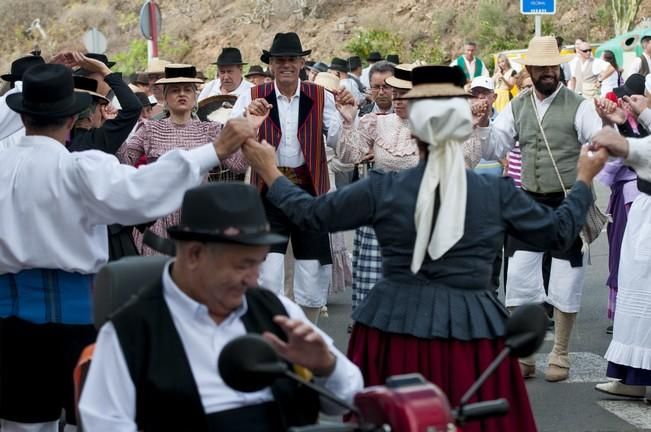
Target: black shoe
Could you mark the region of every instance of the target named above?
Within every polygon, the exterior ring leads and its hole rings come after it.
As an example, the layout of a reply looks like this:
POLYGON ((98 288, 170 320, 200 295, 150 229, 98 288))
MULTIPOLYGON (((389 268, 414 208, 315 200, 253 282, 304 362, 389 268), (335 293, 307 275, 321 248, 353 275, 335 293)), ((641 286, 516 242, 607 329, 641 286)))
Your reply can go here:
POLYGON ((606 330, 606 333, 612 335, 613 333, 613 325, 609 325, 606 330))

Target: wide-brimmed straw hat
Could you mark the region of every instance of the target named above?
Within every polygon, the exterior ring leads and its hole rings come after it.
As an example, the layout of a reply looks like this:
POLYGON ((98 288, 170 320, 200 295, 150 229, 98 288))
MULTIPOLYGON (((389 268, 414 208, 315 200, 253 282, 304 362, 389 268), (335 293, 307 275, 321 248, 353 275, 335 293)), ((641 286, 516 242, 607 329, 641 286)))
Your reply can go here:
POLYGON ((98 99, 107 104, 110 103, 109 99, 102 95, 98 93, 98 81, 94 79, 83 76, 73 76, 74 82, 75 91, 90 94, 93 98, 98 99))
POLYGON ((195 66, 186 64, 168 64, 165 68, 165 77, 160 79, 155 82, 156 85, 166 84, 187 83, 200 84, 204 81, 198 78, 197 77, 197 72, 195 66))
POLYGON ((165 72, 165 67, 170 64, 171 64, 171 62, 157 58, 152 58, 152 59, 149 63, 146 72, 148 74, 160 74, 165 72))
POLYGON ((561 55, 555 38, 551 36, 532 37, 527 50, 523 58, 513 60, 525 66, 554 66, 571 61, 574 57, 574 55, 561 55))
POLYGON ((413 88, 411 79, 412 71, 415 66, 412 64, 402 64, 397 66, 394 71, 394 75, 385 79, 385 83, 391 87, 404 90, 409 90, 413 88))
POLYGON ((399 99, 447 98, 454 97, 469 97, 464 88, 466 81, 465 75, 461 69, 456 66, 430 65, 415 67, 412 71, 412 82, 413 88, 399 99))
POLYGON ((314 83, 323 87, 327 90, 331 91, 337 90, 340 86, 340 79, 335 75, 329 72, 319 72, 315 78, 314 83))

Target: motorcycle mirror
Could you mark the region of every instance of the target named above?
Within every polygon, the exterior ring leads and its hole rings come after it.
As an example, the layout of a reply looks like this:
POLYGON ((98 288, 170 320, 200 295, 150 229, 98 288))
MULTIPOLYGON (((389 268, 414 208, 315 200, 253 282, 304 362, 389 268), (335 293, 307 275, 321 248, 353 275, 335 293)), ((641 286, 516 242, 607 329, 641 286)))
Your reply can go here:
POLYGON ((252 334, 247 334, 234 339, 225 345, 218 358, 218 372, 226 384, 235 390, 243 392, 255 392, 263 389, 273 384, 276 379, 284 375, 288 368, 285 362, 281 361, 273 347, 260 335, 252 334))
POLYGON ((534 354, 543 342, 547 329, 548 318, 543 306, 531 304, 518 307, 513 311, 506 324, 506 345, 510 350, 512 355, 518 357, 526 357, 534 354))

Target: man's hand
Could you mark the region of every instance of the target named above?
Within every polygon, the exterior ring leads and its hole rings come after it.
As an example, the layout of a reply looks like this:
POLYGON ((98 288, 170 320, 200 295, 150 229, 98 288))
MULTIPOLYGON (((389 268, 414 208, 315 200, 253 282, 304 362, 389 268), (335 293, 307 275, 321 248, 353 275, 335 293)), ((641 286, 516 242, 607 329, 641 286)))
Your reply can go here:
POLYGON ((256 138, 256 131, 247 119, 239 118, 229 120, 221 131, 217 136, 214 142, 214 147, 218 157, 221 161, 237 151, 244 143, 248 139, 256 138))
POLYGON ((625 137, 624 137, 611 127, 605 127, 594 135, 591 142, 591 148, 596 150, 604 148, 614 157, 628 157, 629 146, 628 142, 625 137))
POLYGON ((603 148, 590 150, 588 146, 582 146, 581 153, 578 162, 577 175, 577 179, 589 185, 594 177, 599 173, 607 161, 608 159, 608 152, 603 148))
POLYGON ((356 105, 355 99, 349 91, 342 87, 338 89, 333 91, 335 99, 335 103, 343 106, 346 105, 356 105))
POLYGON ((245 115, 247 119, 249 119, 251 125, 257 130, 261 126, 264 121, 269 115, 273 106, 267 102, 267 100, 263 98, 259 98, 252 101, 247 108, 245 115))
POLYGON ((473 117, 473 128, 480 127, 488 127, 490 123, 491 108, 489 102, 484 99, 476 99, 471 102, 471 110, 473 117))
POLYGON ((358 111, 357 105, 353 102, 352 106, 349 104, 343 105, 339 103, 335 103, 336 108, 341 115, 343 119, 345 124, 349 125, 353 123, 358 111))
POLYGON ((599 99, 595 98, 594 100, 595 108, 598 114, 606 124, 623 124, 626 120, 626 115, 625 111, 612 101, 604 98, 599 99))
POLYGON ((628 103, 633 113, 636 117, 640 115, 644 110, 651 107, 651 101, 644 96, 640 95, 633 95, 631 96, 624 96, 623 99, 626 103, 628 103))
POLYGON ((72 51, 63 51, 54 55, 48 62, 50 64, 60 64, 69 68, 72 68, 76 66, 76 63, 72 51))
POLYGON ((276 149, 264 140, 260 143, 253 139, 248 139, 243 147, 243 152, 251 167, 255 171, 260 175, 267 185, 271 185, 278 177, 282 176, 276 165, 276 149))
POLYGON ((336 365, 336 358, 330 351, 326 343, 314 327, 300 320, 293 320, 285 316, 276 316, 273 321, 280 326, 286 334, 288 338, 287 342, 282 341, 274 334, 267 332, 263 333, 264 338, 271 343, 275 350, 284 358, 290 362, 304 367, 312 371, 315 376, 328 376, 333 372, 336 365))

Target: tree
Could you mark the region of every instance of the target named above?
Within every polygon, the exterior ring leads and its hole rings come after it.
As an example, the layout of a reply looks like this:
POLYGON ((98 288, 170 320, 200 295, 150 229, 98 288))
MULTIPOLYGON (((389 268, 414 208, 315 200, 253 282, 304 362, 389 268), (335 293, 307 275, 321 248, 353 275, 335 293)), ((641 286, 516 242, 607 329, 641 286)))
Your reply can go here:
POLYGON ((637 14, 642 0, 611 0, 611 4, 613 13, 614 28, 616 35, 620 35, 628 31, 633 23, 637 14))

